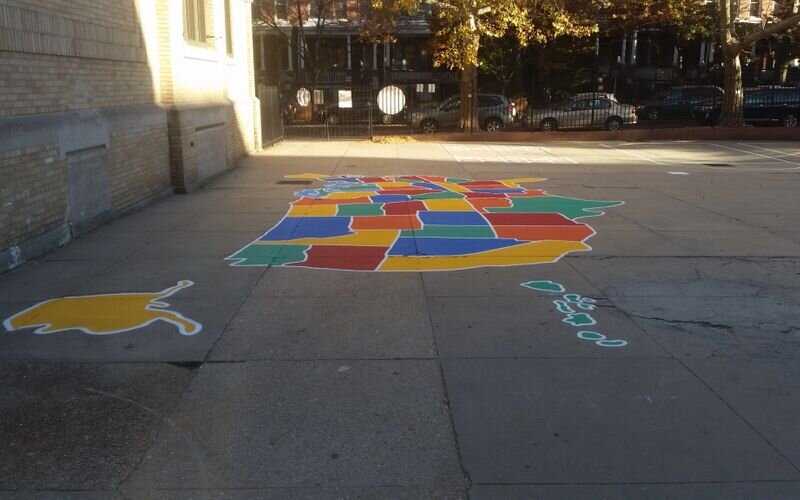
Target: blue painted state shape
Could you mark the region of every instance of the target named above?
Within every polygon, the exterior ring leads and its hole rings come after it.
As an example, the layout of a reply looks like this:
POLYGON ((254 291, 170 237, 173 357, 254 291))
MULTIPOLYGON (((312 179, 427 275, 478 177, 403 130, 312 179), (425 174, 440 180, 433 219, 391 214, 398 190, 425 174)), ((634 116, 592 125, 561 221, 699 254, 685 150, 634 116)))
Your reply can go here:
POLYGON ((389 203, 407 201, 411 199, 409 195, 377 195, 369 197, 373 203, 389 203))
POLYGON ((417 214, 423 224, 440 225, 468 225, 472 226, 481 225, 488 225, 488 223, 480 214, 473 212, 465 212, 427 211, 422 211, 417 214))
POLYGON ((442 187, 432 183, 426 182, 416 182, 412 183, 413 188, 414 187, 424 188, 429 189, 433 191, 440 192, 445 191, 442 187))
POLYGON ((400 256, 417 255, 418 253, 416 244, 414 238, 408 237, 401 237, 396 240, 392 247, 388 251, 387 255, 392 256, 400 256))
POLYGON ((524 243, 517 240, 511 239, 453 238, 424 237, 416 239, 416 247, 417 251, 420 255, 433 256, 454 256, 470 254, 488 251, 518 245, 524 243))
POLYGON ((349 227, 352 217, 286 217, 277 225, 259 239, 261 241, 276 241, 289 240, 301 238, 328 237, 343 236, 352 234, 349 227))
POLYGON ((362 181, 361 180, 357 178, 347 177, 329 177, 327 178, 323 178, 322 180, 326 182, 342 182, 355 183, 359 183, 362 181))

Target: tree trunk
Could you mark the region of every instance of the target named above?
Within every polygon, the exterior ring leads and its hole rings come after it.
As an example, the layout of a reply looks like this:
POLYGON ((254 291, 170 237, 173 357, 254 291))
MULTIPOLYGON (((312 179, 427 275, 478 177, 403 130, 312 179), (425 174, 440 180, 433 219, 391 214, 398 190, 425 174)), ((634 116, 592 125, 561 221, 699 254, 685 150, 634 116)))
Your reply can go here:
POLYGON ((477 91, 476 87, 477 67, 472 64, 465 66, 461 73, 460 92, 460 114, 459 125, 461 130, 465 132, 471 132, 478 129, 477 108, 477 91))
POLYGON ((725 93, 720 120, 720 126, 727 127, 740 127, 744 125, 742 112, 743 104, 742 71, 740 59, 740 50, 733 48, 723 47, 724 57, 724 89, 725 93))

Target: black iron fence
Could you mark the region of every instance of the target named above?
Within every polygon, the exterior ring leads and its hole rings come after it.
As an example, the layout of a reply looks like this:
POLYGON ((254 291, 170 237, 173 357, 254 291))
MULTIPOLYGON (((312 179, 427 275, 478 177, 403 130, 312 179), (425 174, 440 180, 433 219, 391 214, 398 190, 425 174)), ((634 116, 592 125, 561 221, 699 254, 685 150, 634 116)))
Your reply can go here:
POLYGON ((278 88, 274 86, 259 85, 256 90, 261 106, 261 115, 262 145, 264 146, 272 144, 281 140, 284 136, 284 119, 282 115, 282 110, 280 93, 278 88))
MULTIPOLYGON (((640 92, 628 98, 614 93, 616 86, 592 83, 593 91, 568 94, 561 99, 529 99, 525 97, 509 97, 500 93, 479 91, 474 99, 467 93, 466 104, 462 102, 459 81, 397 83, 379 88, 368 85, 343 84, 302 87, 287 90, 279 98, 285 138, 322 139, 368 138, 373 136, 462 131, 565 131, 569 130, 680 127, 716 124, 722 105, 725 92, 714 84, 669 85, 659 79, 658 85, 652 85, 650 95, 640 92)), ((756 87, 745 90, 745 118, 748 123, 796 126, 800 115, 800 88, 778 87, 756 87)))

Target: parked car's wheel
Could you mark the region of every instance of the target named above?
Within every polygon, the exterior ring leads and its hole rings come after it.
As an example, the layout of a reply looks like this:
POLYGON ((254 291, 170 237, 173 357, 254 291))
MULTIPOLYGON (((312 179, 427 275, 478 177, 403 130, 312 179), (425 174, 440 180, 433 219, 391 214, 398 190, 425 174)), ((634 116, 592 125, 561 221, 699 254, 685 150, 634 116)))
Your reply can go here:
POLYGON ((500 119, 495 117, 493 117, 486 120, 485 124, 485 128, 487 132, 496 132, 502 130, 502 123, 500 119))
POLYGON ((381 122, 385 125, 389 125, 393 122, 394 116, 388 114, 384 114, 381 118, 381 122))
POLYGON ((618 117, 612 117, 607 120, 606 125, 606 129, 610 131, 615 131, 621 129, 623 125, 623 120, 618 117))
POLYGON ((656 120, 659 118, 660 114, 658 109, 656 108, 651 108, 646 111, 646 115, 648 120, 656 120))
POLYGON ((556 120, 552 118, 545 118, 540 124, 540 129, 545 132, 555 131, 558 127, 556 120))
POLYGON ((439 125, 437 121, 433 119, 427 119, 422 122, 421 127, 421 131, 426 134, 431 134, 437 132, 439 125))
POLYGON ((338 125, 342 122, 338 114, 334 113, 330 113, 327 117, 325 122, 329 125, 333 126, 338 125))
POLYGON ((797 127, 798 125, 798 118, 796 115, 792 114, 788 114, 783 117, 782 123, 783 127, 797 127))

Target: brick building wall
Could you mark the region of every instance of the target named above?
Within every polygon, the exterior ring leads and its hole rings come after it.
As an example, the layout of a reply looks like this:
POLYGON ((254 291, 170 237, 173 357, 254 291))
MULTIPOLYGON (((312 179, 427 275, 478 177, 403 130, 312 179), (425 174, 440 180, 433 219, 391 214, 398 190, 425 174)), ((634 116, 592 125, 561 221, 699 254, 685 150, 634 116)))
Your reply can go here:
POLYGON ((175 190, 185 192, 195 188, 212 175, 227 170, 260 143, 257 137, 258 106, 252 91, 252 65, 248 53, 251 36, 249 0, 230 0, 231 26, 226 21, 224 0, 203 0, 209 37, 204 43, 190 42, 184 37, 184 0, 0 0, 0 215, 0 273, 126 211, 175 190), (224 34, 230 28, 234 47, 230 55, 224 34), (219 126, 220 136, 206 132, 219 126))

